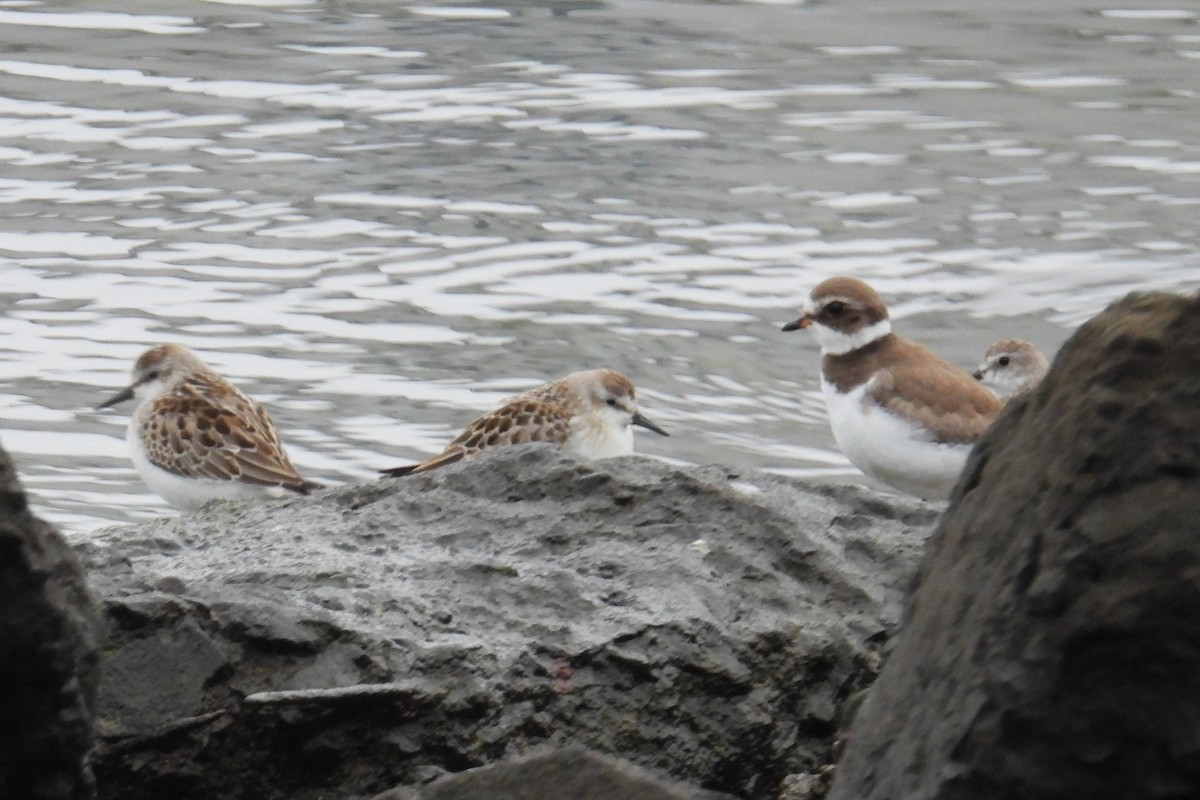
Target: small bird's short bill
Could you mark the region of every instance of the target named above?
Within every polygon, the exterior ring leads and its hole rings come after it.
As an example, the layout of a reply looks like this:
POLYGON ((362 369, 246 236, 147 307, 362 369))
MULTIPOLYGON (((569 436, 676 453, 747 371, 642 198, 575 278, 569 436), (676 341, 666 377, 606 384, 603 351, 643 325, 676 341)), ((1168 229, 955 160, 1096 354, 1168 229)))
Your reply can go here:
POLYGON ((634 414, 631 420, 632 424, 643 427, 663 436, 670 436, 666 431, 639 412, 634 414))
POLYGON ((812 319, 807 315, 783 326, 781 330, 785 332, 789 332, 802 329, 806 329, 812 325, 812 319))
POLYGON ((96 406, 96 410, 101 410, 127 401, 133 399, 134 395, 134 387, 130 386, 96 406))

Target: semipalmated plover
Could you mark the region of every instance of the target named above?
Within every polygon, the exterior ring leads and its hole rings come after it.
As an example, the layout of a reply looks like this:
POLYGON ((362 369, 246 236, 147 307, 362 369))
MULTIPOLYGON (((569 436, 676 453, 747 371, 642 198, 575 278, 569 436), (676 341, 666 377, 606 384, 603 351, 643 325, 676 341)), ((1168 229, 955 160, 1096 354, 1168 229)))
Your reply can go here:
POLYGON ((1003 404, 970 375, 921 346, 893 333, 885 303, 869 285, 851 277, 832 277, 812 289, 803 317, 782 327, 784 331, 811 328, 822 350, 822 385, 833 435, 848 459, 864 473, 902 491, 929 499, 945 499, 950 495, 971 448, 1000 412, 1003 404))
POLYGON ((998 340, 989 347, 974 377, 1006 403, 1032 389, 1042 380, 1049 368, 1048 361, 1038 348, 1029 342, 1017 339, 998 340))
POLYGON ((627 377, 611 369, 598 369, 574 373, 511 398, 500 408, 476 419, 439 454, 417 464, 381 470, 386 475, 399 476, 426 471, 456 462, 490 448, 530 442, 553 442, 585 458, 594 459, 623 455, 633 452, 632 424, 644 427, 664 436, 669 434, 640 413, 636 405, 634 385, 627 377))
POLYGON ((127 439, 134 464, 147 486, 176 508, 190 511, 215 498, 238 499, 282 495, 285 489, 304 494, 322 486, 299 475, 285 453, 267 412, 181 345, 165 344, 149 349, 136 360, 131 386, 97 406, 100 410, 136 397, 139 403, 130 420, 127 439))

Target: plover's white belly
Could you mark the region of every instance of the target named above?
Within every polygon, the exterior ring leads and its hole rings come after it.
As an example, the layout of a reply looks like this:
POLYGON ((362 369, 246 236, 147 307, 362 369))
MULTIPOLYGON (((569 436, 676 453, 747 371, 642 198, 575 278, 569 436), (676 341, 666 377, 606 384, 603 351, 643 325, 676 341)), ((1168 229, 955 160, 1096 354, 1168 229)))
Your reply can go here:
POLYGON ((138 427, 135 421, 130 424, 127 434, 127 440, 134 465, 145 484, 174 508, 185 511, 198 509, 207 502, 214 499, 238 500, 283 495, 283 487, 262 487, 231 480, 218 480, 184 477, 167 471, 153 464, 147 457, 140 441, 138 427))
POLYGON ((972 447, 965 444, 942 444, 929 440, 928 435, 906 420, 888 412, 865 398, 867 385, 862 385, 845 394, 839 393, 832 384, 823 381, 822 385, 833 435, 843 452, 853 465, 869 476, 900 490, 927 499, 948 499, 972 447))

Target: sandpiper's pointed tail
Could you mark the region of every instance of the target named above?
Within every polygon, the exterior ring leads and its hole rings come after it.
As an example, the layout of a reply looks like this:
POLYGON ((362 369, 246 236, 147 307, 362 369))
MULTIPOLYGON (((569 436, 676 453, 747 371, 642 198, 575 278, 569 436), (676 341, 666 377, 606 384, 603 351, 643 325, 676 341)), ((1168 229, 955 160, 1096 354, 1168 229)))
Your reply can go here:
POLYGON ((456 462, 462 459, 467 455, 467 451, 459 445, 452 445, 447 450, 420 463, 380 470, 382 474, 397 477, 423 472, 445 466, 456 462))
POLYGON ((414 473, 420 465, 418 464, 413 464, 381 470, 377 471, 382 474, 395 477, 405 476, 414 473))

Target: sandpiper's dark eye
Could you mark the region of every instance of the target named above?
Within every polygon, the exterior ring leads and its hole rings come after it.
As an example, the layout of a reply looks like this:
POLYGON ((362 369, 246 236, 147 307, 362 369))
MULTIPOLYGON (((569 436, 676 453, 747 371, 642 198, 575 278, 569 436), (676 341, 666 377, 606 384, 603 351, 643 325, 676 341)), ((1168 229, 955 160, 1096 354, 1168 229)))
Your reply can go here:
POLYGON ((1011 360, 1009 356, 1002 356, 997 360, 997 364, 1002 367, 1008 366, 1011 360))
POLYGON ((608 398, 606 402, 608 406, 613 407, 617 407, 617 400, 614 398, 608 398))
POLYGON ((145 374, 142 381, 143 383, 155 380, 159 378, 161 374, 159 370, 152 370, 145 374))
POLYGON ((846 304, 840 301, 834 301, 826 305, 825 310, 832 316, 840 316, 846 309, 846 304))

